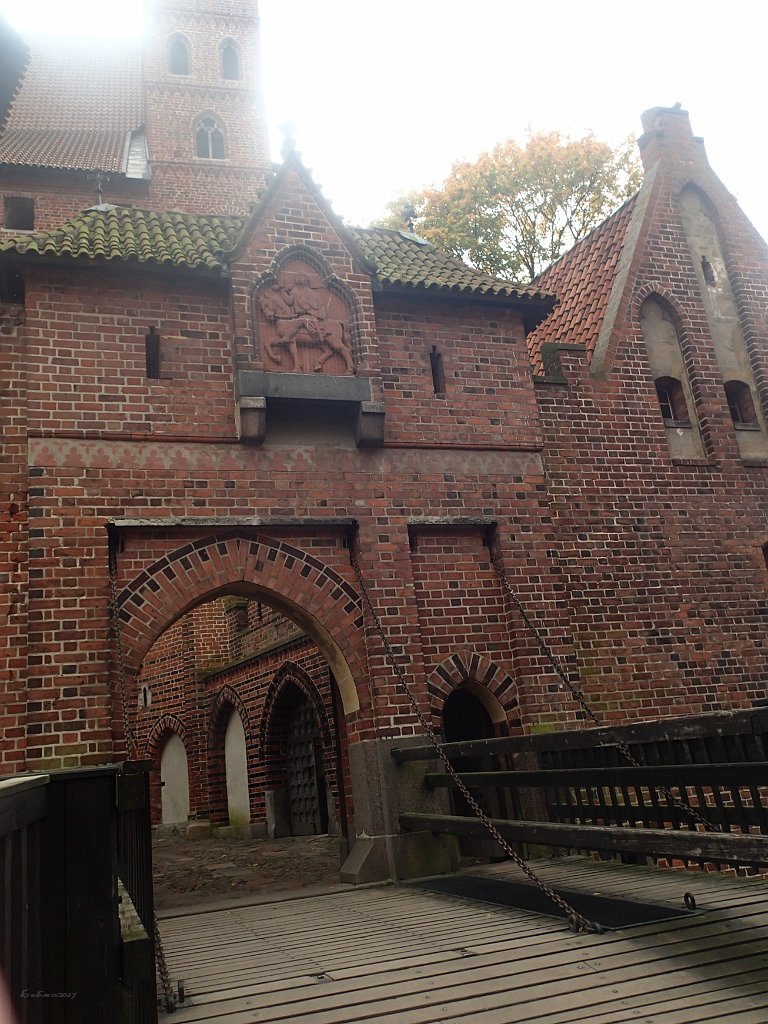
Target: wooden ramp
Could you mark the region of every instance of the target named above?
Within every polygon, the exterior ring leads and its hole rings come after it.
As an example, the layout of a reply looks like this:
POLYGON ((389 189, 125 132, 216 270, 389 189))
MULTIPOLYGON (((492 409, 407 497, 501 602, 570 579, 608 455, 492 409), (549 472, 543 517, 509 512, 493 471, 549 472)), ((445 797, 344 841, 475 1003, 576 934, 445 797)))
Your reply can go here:
MULTIPOLYGON (((768 882, 599 863, 574 857, 534 863, 537 871, 552 886, 682 906, 683 892, 692 892, 702 913, 599 935, 574 935, 561 920, 397 885, 357 889, 316 897, 170 917, 160 921, 172 979, 184 979, 189 1003, 160 1021, 223 1024, 354 1024, 361 1021, 409 1024, 506 1024, 534 1022, 581 1024, 701 1024, 712 1021, 764 1024, 768 1021, 768 882)), ((472 870, 518 881, 520 872, 508 863, 472 870)))

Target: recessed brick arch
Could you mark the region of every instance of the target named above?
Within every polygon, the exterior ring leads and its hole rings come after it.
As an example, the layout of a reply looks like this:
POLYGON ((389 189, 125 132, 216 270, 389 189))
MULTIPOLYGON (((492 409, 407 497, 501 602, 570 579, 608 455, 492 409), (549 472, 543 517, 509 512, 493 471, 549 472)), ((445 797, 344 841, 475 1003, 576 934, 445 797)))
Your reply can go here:
POLYGON ((371 703, 361 681, 366 678, 364 633, 360 598, 353 586, 328 565, 293 544, 264 536, 252 537, 229 531, 186 542, 152 563, 122 589, 117 599, 126 672, 136 675, 149 648, 167 627, 196 605, 225 593, 241 594, 265 602, 295 621, 312 637, 331 668, 338 687, 345 716, 351 716, 371 703))
POLYGON ((504 668, 491 660, 470 650, 462 650, 453 654, 433 670, 427 681, 430 704, 434 717, 440 718, 445 701, 455 689, 462 686, 470 690, 485 706, 494 724, 505 722, 510 726, 519 725, 517 686, 514 680, 504 668))
POLYGON ((217 694, 210 712, 207 736, 207 758, 209 809, 211 820, 218 824, 228 821, 227 802, 225 745, 225 734, 231 713, 239 714, 244 729, 247 755, 247 770, 251 800, 251 814, 253 815, 255 753, 253 747, 250 718, 244 703, 237 690, 228 685, 224 685, 217 694))
POLYGON ((145 744, 145 756, 153 762, 153 769, 149 776, 150 802, 153 823, 157 824, 161 823, 161 807, 162 803, 160 766, 164 745, 171 734, 177 735, 183 742, 187 756, 188 779, 190 798, 190 806, 196 809, 199 803, 199 791, 198 766, 199 752, 194 747, 193 740, 183 720, 177 716, 165 713, 157 719, 147 737, 145 744))
POLYGON ((217 730, 225 724, 228 719, 227 709, 234 709, 240 716, 242 721, 246 739, 249 749, 252 742, 250 720, 246 707, 239 694, 233 687, 226 685, 218 691, 210 713, 207 737, 208 746, 210 750, 213 738, 217 730))
POLYGON ((167 734, 172 733, 178 735, 183 742, 189 754, 189 734, 187 728, 182 719, 175 715, 163 714, 155 723, 148 735, 145 744, 145 753, 147 757, 155 760, 159 755, 163 743, 167 734))

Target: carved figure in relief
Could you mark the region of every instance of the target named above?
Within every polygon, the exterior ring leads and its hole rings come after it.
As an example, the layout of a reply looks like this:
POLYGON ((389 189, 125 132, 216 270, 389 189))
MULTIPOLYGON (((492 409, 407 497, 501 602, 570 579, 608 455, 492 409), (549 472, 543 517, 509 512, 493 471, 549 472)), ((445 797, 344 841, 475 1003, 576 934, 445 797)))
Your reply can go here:
POLYGON ((267 322, 275 327, 276 337, 264 337, 264 344, 268 357, 278 365, 283 363, 283 351, 287 351, 290 362, 289 371, 300 371, 299 346, 320 348, 320 356, 313 368, 314 372, 321 372, 326 362, 334 356, 340 357, 347 372, 353 372, 352 360, 346 342, 344 324, 336 320, 328 321, 323 303, 322 289, 313 288, 306 274, 297 274, 293 286, 287 286, 276 282, 266 288, 258 297, 259 306, 267 322))

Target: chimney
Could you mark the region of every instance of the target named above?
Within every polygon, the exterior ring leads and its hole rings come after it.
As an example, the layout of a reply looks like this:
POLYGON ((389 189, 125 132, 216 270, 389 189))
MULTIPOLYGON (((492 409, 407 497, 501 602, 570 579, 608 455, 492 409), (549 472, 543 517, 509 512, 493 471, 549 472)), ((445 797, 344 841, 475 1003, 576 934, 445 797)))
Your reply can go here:
POLYGON ((703 139, 693 135, 688 114, 679 103, 672 107, 654 107, 644 112, 641 116, 643 135, 639 138, 638 144, 646 173, 660 160, 686 166, 692 169, 697 166, 708 165, 703 139))

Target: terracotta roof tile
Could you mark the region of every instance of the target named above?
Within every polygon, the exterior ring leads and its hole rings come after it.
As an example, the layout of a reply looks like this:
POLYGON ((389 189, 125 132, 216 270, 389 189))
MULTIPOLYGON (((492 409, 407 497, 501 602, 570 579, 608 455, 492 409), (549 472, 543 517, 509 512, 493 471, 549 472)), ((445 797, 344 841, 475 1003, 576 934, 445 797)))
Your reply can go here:
POLYGON ((121 45, 107 46, 40 38, 31 40, 30 57, 19 88, 13 101, 0 142, 0 162, 51 167, 120 170, 127 133, 140 127, 144 121, 141 61, 138 47, 121 45))
POLYGON ((627 231, 637 200, 635 195, 536 279, 535 285, 557 296, 558 301, 552 314, 527 337, 533 365, 536 372, 542 373, 541 345, 545 343, 583 344, 590 354, 594 348, 608 303, 627 231))
POLYGON ((9 129, 0 136, 0 163, 30 166, 91 170, 98 168, 109 172, 119 172, 123 170, 127 136, 125 131, 88 131, 60 129, 9 129))

